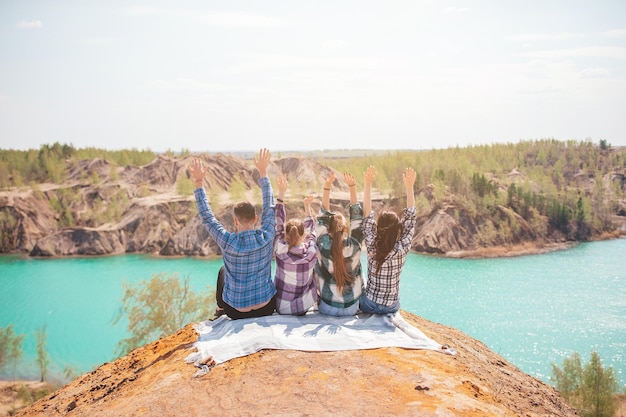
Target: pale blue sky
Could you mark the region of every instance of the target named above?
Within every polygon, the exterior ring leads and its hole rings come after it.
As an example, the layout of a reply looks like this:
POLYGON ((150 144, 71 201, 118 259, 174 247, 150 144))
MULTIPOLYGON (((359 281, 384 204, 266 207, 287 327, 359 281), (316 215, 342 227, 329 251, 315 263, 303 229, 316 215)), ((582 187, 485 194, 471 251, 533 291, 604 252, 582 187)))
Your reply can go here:
POLYGON ((25 149, 56 141, 112 149, 135 147, 156 150, 228 151, 256 150, 263 145, 273 150, 334 149, 338 148, 427 149, 549 138, 600 141, 626 146, 626 1, 522 0, 284 1, 135 1, 0 0, 0 148, 25 149))

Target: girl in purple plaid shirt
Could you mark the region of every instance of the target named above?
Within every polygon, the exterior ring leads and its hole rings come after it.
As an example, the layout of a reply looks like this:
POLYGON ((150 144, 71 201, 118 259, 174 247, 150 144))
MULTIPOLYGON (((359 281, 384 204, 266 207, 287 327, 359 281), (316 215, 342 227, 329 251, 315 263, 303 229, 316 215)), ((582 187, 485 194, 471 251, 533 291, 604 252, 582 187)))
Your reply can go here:
POLYGON ((381 211, 377 222, 371 209, 371 187, 376 175, 375 167, 369 166, 364 175, 364 209, 363 232, 368 254, 368 279, 366 289, 360 299, 360 308, 364 313, 379 314, 388 314, 397 312, 400 308, 399 293, 399 284, 401 272, 411 245, 416 222, 415 198, 413 188, 416 178, 416 172, 411 168, 407 168, 403 174, 403 182, 405 186, 407 197, 407 206, 401 218, 393 211, 381 211))
POLYGON ((274 247, 276 264, 275 284, 276 288, 276 310, 279 314, 298 315, 303 315, 318 301, 314 269, 317 257, 315 223, 311 209, 312 196, 307 196, 304 200, 304 221, 293 218, 285 223, 286 215, 283 200, 288 187, 286 176, 282 175, 277 178, 278 194, 275 215, 276 231, 274 247))

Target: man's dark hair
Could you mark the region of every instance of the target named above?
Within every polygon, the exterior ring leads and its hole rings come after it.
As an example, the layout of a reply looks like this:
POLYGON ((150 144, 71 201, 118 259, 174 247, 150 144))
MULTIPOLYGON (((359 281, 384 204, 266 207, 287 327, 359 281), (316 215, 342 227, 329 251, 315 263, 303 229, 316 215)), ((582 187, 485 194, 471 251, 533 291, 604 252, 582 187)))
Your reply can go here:
POLYGON ((247 223, 254 221, 256 214, 255 207, 251 203, 247 202, 240 202, 235 205, 234 210, 234 214, 240 222, 247 223))

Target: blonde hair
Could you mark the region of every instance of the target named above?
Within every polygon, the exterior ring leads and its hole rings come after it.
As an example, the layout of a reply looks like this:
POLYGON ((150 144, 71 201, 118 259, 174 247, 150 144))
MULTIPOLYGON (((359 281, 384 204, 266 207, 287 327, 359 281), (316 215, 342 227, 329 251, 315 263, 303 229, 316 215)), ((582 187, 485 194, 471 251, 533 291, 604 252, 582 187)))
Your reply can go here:
POLYGON ((300 239, 304 236, 304 227, 303 222, 299 219, 291 219, 285 223, 285 240, 288 244, 290 250, 294 246, 299 243, 300 239))

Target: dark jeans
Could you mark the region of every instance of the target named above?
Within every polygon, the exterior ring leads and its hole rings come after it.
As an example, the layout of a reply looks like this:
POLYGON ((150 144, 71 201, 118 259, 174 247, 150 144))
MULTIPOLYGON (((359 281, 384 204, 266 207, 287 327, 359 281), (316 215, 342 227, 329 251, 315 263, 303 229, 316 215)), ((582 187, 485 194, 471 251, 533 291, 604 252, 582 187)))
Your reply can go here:
POLYGON ((275 296, 264 306, 258 309, 246 312, 242 312, 227 304, 223 299, 223 293, 225 282, 225 277, 224 266, 222 266, 218 273, 216 293, 216 299, 218 307, 219 308, 223 309, 227 316, 232 319, 238 319, 260 317, 271 315, 274 313, 276 304, 275 296))

